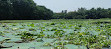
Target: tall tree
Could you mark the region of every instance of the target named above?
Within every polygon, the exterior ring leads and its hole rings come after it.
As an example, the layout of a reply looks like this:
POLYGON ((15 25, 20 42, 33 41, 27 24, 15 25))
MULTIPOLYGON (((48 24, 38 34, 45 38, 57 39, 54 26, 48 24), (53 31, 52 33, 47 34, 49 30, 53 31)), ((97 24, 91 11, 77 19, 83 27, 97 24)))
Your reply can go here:
POLYGON ((16 18, 22 17, 20 18, 26 19, 30 18, 31 20, 31 16, 34 16, 34 12, 36 8, 36 4, 32 1, 34 0, 12 0, 13 5, 12 3, 13 7, 15 13, 14 16, 18 16, 16 18))
POLYGON ((52 10, 45 8, 47 7, 42 6, 38 5, 40 6, 37 6, 37 10, 39 10, 37 12, 40 20, 41 19, 51 19, 53 15, 53 11, 50 11, 52 10))
POLYGON ((3 18, 7 19, 11 19, 9 18, 11 17, 13 12, 12 13, 12 9, 11 2, 8 0, 0 0, 0 19, 5 19, 3 18))

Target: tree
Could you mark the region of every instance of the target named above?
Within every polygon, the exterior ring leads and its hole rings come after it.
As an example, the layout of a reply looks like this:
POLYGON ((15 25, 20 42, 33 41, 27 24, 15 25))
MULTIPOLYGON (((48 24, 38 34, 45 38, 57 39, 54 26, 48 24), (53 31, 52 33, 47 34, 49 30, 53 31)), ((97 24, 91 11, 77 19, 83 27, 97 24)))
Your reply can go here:
POLYGON ((87 13, 86 15, 87 11, 86 8, 81 8, 83 7, 79 8, 78 9, 77 14, 78 12, 77 19, 85 19, 87 15, 87 13))
POLYGON ((94 19, 107 18, 111 18, 111 8, 106 9, 102 8, 99 7, 99 8, 94 9, 96 8, 92 8, 88 10, 85 8, 78 8, 78 10, 76 11, 74 11, 66 13, 65 14, 64 11, 61 11, 63 12, 62 13, 58 13, 55 13, 53 16, 53 18, 62 19, 60 18, 71 19, 94 19), (64 13, 65 15, 61 14, 64 13), (66 17, 63 16, 66 15, 68 16, 64 16, 66 17))
POLYGON ((66 17, 64 18, 67 19, 75 19, 77 16, 77 12, 76 11, 74 12, 68 12, 66 17))
POLYGON ((34 12, 36 8, 36 4, 32 1, 34 0, 15 0, 11 2, 14 4, 12 4, 14 12, 14 16, 16 16, 16 18, 21 19, 32 19, 32 16, 34 16, 34 12))
POLYGON ((0 0, 0 19, 5 19, 3 18, 7 19, 11 19, 9 18, 11 17, 13 12, 12 13, 12 9, 11 2, 8 0, 0 0))
POLYGON ((30 20, 37 19, 51 19, 52 15, 53 15, 53 11, 50 11, 52 10, 45 8, 47 7, 36 5, 36 3, 32 0, 0 0, 0 19, 19 19, 17 20, 24 19, 22 20, 29 19, 27 20, 32 19, 30 20))
POLYGON ((38 13, 38 17, 40 18, 37 19, 51 19, 53 15, 53 11, 51 11, 51 10, 46 8, 45 6, 40 6, 40 5, 36 7, 38 11, 35 12, 38 13))

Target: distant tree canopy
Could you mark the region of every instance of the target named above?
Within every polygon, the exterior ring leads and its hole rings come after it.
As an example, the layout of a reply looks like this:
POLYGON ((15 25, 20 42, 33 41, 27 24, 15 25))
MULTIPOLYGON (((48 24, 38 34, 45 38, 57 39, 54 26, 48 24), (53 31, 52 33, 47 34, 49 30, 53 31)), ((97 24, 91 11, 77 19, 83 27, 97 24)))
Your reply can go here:
POLYGON ((111 18, 111 8, 106 9, 102 8, 95 8, 97 9, 93 8, 92 8, 88 10, 85 8, 78 8, 78 10, 77 11, 67 12, 67 10, 65 10, 60 13, 53 13, 53 10, 52 12, 49 8, 48 10, 45 6, 36 5, 36 3, 32 0, 0 0, 0 20, 35 20, 46 19, 44 20, 53 19, 92 19, 107 18, 111 18))
POLYGON ((111 18, 111 8, 106 9, 102 8, 99 7, 99 8, 94 9, 96 8, 92 8, 88 10, 85 8, 78 8, 78 10, 76 11, 66 13, 60 12, 62 13, 54 13, 53 17, 51 18, 56 19, 94 19, 107 18, 111 18))
POLYGON ((45 8, 47 7, 36 5, 36 2, 35 4, 33 0, 0 0, 0 18, 1 20, 8 19, 25 19, 23 20, 28 19, 33 19, 31 20, 36 19, 51 19, 51 17, 53 14, 53 12, 49 9, 45 8))

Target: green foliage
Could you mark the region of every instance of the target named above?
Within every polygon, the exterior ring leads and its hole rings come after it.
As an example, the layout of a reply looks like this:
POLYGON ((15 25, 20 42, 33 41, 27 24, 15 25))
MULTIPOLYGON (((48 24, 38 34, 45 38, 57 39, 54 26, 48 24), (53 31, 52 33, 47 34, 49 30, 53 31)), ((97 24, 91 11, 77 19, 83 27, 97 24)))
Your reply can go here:
POLYGON ((49 43, 46 43, 42 46, 53 46, 49 43))
POLYGON ((96 8, 92 8, 88 10, 85 8, 78 8, 78 10, 76 11, 74 11, 66 13, 61 13, 63 12, 59 13, 54 13, 53 17, 51 18, 58 19, 65 19, 63 18, 68 19, 93 19, 106 18, 111 18, 111 9, 110 8, 106 9, 102 8, 99 7, 99 8, 94 9, 96 8))
MULTIPOLYGON (((31 46, 39 48, 38 47, 38 46, 43 47, 50 47, 49 49, 51 48, 56 49, 71 49, 68 47, 74 47, 74 49, 77 49, 77 47, 74 46, 78 46, 78 48, 79 49, 99 49, 108 48, 106 49, 110 48, 111 44, 111 25, 110 23, 111 19, 99 19, 95 20, 89 19, 81 19, 77 20, 79 19, 63 20, 65 19, 61 20, 57 19, 58 20, 54 20, 48 21, 50 20, 45 20, 42 24, 40 20, 35 20, 37 21, 35 22, 40 21, 40 23, 1 23, 0 26, 1 30, 0 35, 0 43, 5 44, 9 44, 7 45, 13 44, 20 43, 20 48, 21 48, 21 44, 25 44, 22 47, 26 46, 30 47, 30 43, 31 45, 31 46), (28 43, 23 43, 26 42, 28 43), (8 30, 7 28, 8 26, 8 30), (21 28, 22 27, 24 28, 21 28), (29 29, 31 30, 28 30, 29 29), (25 45, 26 44, 28 45, 25 45), (84 45, 84 48, 83 47, 84 45)), ((16 48, 15 45, 10 49, 16 48)), ((29 22, 33 21, 31 20, 29 21, 28 19, 29 22)), ((25 49, 27 49, 26 47, 25 49)))
POLYGON ((3 18, 8 19, 12 16, 13 12, 12 11, 13 9, 11 5, 11 2, 10 2, 6 0, 0 0, 0 19, 5 19, 3 18))
POLYGON ((0 0, 0 11, 1 15, 0 13, 0 19, 3 19, 1 20, 6 19, 4 20, 9 19, 7 20, 14 19, 20 19, 18 20, 24 19, 22 20, 28 19, 26 20, 31 19, 33 20, 34 18, 35 20, 38 19, 50 19, 53 14, 53 12, 49 9, 45 8, 47 7, 36 5, 36 3, 32 0, 0 0))
POLYGON ((0 31, 0 36, 4 35, 3 32, 0 31))
POLYGON ((37 31, 33 28, 30 28, 29 31, 37 31))
POLYGON ((45 6, 41 6, 39 5, 36 7, 37 11, 36 12, 38 13, 36 13, 39 18, 37 19, 43 19, 48 20, 46 19, 51 19, 51 18, 53 14, 53 13, 49 8, 48 10, 45 6))
POLYGON ((33 37, 37 35, 33 34, 32 34, 27 31, 23 31, 22 33, 16 35, 22 36, 21 37, 22 40, 23 38, 23 42, 26 42, 31 41, 36 39, 33 37))
POLYGON ((44 41, 40 38, 36 40, 38 41, 36 42, 42 42, 44 41))
POLYGON ((54 13, 52 17, 54 19, 64 19, 66 14, 67 13, 54 13))

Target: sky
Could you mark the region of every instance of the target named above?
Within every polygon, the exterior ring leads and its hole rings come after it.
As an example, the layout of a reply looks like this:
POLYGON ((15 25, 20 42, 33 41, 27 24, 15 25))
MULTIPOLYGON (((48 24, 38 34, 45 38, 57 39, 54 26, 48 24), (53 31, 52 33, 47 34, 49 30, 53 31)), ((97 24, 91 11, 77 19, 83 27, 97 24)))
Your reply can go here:
POLYGON ((78 9, 79 8, 83 7, 87 9, 90 9, 94 7, 95 8, 100 7, 104 8, 108 9, 106 8, 111 8, 111 0, 34 0, 36 4, 37 2, 37 5, 42 5, 48 8, 49 9, 50 9, 55 12, 61 12, 63 10, 67 10, 69 12, 70 11, 74 11, 78 9))

